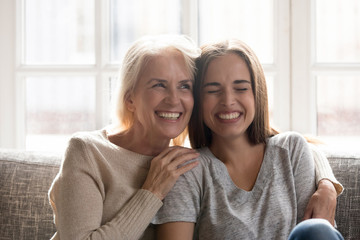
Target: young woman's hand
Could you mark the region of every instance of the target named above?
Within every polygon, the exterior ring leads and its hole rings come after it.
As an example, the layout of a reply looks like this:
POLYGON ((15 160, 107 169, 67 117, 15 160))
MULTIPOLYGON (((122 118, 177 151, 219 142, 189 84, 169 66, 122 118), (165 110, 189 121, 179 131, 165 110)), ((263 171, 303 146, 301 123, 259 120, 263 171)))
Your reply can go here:
POLYGON ((333 226, 335 222, 335 214, 337 198, 337 193, 334 186, 332 182, 326 179, 323 179, 319 182, 317 191, 313 194, 306 208, 304 216, 304 220, 312 218, 322 218, 328 220, 333 226))
POLYGON ((198 165, 198 161, 191 161, 199 156, 198 152, 192 149, 176 146, 171 147, 162 152, 152 160, 149 172, 147 177, 142 187, 142 188, 150 191, 156 195, 162 201, 171 189, 174 185, 179 176, 193 168, 198 165))

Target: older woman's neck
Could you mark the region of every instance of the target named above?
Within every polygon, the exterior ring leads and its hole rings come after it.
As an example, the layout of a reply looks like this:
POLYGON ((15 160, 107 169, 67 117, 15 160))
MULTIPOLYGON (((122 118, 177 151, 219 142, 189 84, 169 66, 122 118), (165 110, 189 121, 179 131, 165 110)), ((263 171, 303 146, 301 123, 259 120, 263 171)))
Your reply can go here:
POLYGON ((144 155, 151 156, 155 156, 157 155, 169 146, 170 139, 159 139, 158 137, 150 136, 133 129, 130 129, 125 131, 119 132, 109 136, 109 140, 113 143, 121 147, 134 152, 144 155))

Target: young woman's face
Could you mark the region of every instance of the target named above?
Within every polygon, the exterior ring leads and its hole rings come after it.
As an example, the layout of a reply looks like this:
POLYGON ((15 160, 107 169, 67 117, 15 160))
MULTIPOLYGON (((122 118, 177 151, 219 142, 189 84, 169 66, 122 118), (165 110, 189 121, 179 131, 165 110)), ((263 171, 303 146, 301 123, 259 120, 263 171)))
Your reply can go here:
POLYGON ((141 74, 134 92, 130 97, 127 103, 128 109, 134 113, 134 127, 140 127, 143 132, 144 136, 149 137, 155 141, 159 138, 159 140, 175 138, 184 130, 188 123, 192 112, 194 102, 192 93, 193 85, 193 80, 191 75, 186 67, 184 59, 180 52, 175 50, 169 50, 164 52, 159 56, 153 57, 146 65, 141 74))
POLYGON ((255 102, 251 84, 251 79, 249 70, 244 60, 236 54, 231 53, 218 57, 211 61, 206 72, 203 87, 202 86, 203 96, 202 103, 204 122, 213 131, 213 138, 219 137, 224 138, 234 138, 245 135, 247 129, 253 121, 255 113, 255 102))

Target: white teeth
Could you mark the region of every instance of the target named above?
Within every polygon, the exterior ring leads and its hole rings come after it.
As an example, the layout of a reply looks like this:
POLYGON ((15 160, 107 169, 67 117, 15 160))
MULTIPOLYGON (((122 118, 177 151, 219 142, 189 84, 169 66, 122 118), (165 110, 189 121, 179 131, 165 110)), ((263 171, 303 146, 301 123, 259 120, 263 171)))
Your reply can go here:
POLYGON ((159 112, 157 113, 159 117, 169 120, 175 120, 179 118, 180 114, 181 113, 175 113, 163 112, 159 112))
POLYGON ((220 119, 227 120, 229 120, 237 118, 241 115, 240 114, 239 112, 235 112, 233 113, 224 114, 224 113, 218 115, 220 119))

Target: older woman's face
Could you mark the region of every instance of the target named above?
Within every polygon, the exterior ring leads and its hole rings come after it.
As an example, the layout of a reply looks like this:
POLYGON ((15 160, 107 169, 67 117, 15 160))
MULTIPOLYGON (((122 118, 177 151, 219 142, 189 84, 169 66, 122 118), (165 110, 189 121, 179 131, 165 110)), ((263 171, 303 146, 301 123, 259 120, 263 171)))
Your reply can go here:
POLYGON ((191 115, 194 103, 192 91, 193 85, 193 80, 191 75, 186 67, 184 59, 180 52, 173 50, 167 50, 158 56, 151 58, 143 70, 141 74, 134 92, 128 104, 128 109, 134 113, 134 127, 140 127, 145 135, 154 139, 169 139, 177 137, 183 131, 187 125, 191 115))

